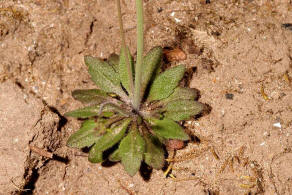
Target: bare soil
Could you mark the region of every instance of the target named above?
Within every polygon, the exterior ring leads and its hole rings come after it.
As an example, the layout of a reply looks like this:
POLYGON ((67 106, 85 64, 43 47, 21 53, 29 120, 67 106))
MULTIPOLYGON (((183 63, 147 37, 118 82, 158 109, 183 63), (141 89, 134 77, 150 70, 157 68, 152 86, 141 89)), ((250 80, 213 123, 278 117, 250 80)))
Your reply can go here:
MULTIPOLYGON (((82 106, 71 97, 71 90, 95 87, 88 74, 83 61, 84 54, 106 58, 112 53, 119 53, 120 43, 119 32, 114 1, 46 0, 41 1, 23 0, 1 0, 0 5, 0 172, 0 194, 288 194, 292 194, 292 31, 288 24, 292 22, 292 3, 288 0, 275 1, 231 0, 225 1, 159 0, 145 0, 145 38, 146 50, 158 45, 165 47, 182 49, 188 59, 170 62, 172 66, 183 63, 189 68, 190 87, 200 90, 200 100, 211 108, 210 112, 185 123, 188 131, 195 138, 184 149, 177 151, 171 177, 165 178, 163 171, 154 170, 148 178, 139 174, 133 177, 127 175, 120 164, 92 164, 87 161, 85 152, 66 147, 66 140, 80 125, 80 121, 63 117, 63 113, 82 106)), ((122 1, 127 41, 132 53, 136 50, 135 27, 135 1, 122 1)))

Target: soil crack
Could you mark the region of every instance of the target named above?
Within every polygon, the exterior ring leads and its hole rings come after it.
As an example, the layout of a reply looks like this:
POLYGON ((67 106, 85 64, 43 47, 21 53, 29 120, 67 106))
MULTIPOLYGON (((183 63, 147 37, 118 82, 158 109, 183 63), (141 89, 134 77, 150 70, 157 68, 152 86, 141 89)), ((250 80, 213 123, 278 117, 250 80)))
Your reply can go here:
POLYGON ((93 30, 95 23, 97 20, 94 18, 91 22, 90 24, 89 31, 86 35, 85 41, 84 45, 87 46, 88 44, 88 42, 93 32, 93 30))

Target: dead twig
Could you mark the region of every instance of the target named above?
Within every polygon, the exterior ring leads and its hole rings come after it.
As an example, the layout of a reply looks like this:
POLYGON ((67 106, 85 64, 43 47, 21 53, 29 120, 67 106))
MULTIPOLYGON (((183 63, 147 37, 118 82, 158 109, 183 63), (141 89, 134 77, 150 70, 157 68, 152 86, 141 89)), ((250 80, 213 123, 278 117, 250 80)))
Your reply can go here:
POLYGON ((41 156, 46 157, 52 159, 53 157, 53 153, 47 151, 36 146, 31 146, 31 145, 29 146, 31 151, 41 156))

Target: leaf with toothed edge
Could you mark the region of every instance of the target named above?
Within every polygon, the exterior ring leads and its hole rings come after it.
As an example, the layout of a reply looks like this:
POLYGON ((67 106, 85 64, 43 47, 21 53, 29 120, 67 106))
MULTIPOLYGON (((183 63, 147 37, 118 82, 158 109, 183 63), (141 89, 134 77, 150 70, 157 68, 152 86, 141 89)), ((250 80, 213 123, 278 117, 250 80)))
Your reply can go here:
POLYGON ((122 140, 119 146, 119 155, 121 158, 122 165, 123 165, 126 171, 129 175, 134 176, 139 169, 141 164, 142 159, 143 161, 143 156, 145 149, 145 142, 143 138, 136 129, 131 129, 130 133, 122 140))
POLYGON ((107 94, 107 93, 99 89, 87 89, 83 90, 74 90, 72 93, 73 98, 83 103, 88 104, 95 104, 103 102, 110 98, 107 94))
POLYGON ((144 159, 146 164, 154 168, 155 169, 159 169, 163 168, 165 161, 164 152, 162 144, 157 137, 153 136, 145 137, 146 145, 146 151, 144 155, 145 156, 144 159))
POLYGON ((93 145, 99 138, 100 140, 101 133, 105 127, 104 126, 102 122, 103 121, 96 122, 93 120, 88 120, 84 122, 79 130, 70 136, 67 142, 67 146, 80 149, 85 147, 89 147, 93 145))
POLYGON ((133 76, 134 64, 133 57, 132 57, 128 48, 126 48, 126 52, 125 53, 124 48, 122 47, 120 55, 119 64, 119 75, 121 82, 123 86, 127 91, 130 95, 130 83, 133 82, 130 78, 128 73, 128 69, 127 58, 128 58, 129 61, 132 74, 133 76), (127 57, 126 59, 126 54, 127 52, 127 57))
POLYGON ((196 89, 188 88, 178 87, 176 88, 175 88, 173 93, 168 97, 164 99, 162 99, 159 103, 164 105, 172 101, 189 100, 195 100, 198 96, 198 91, 196 89))
POLYGON ((168 103, 165 107, 165 111, 164 116, 167 118, 169 118, 175 121, 186 120, 190 119, 191 117, 196 115, 202 112, 204 105, 201 103, 196 101, 190 100, 181 100, 177 101, 172 101, 168 103))
POLYGON ((89 106, 75 110, 66 113, 63 115, 67 116, 79 118, 87 118, 97 116, 109 117, 117 113, 123 116, 129 116, 130 113, 129 113, 122 108, 122 104, 119 102, 116 103, 121 105, 116 105, 112 103, 108 102, 105 102, 102 104, 90 106, 89 106))
POLYGON ((125 93, 122 89, 120 85, 120 81, 119 78, 118 73, 115 72, 112 66, 110 66, 107 62, 100 60, 100 59, 89 56, 85 56, 84 61, 85 59, 85 63, 89 68, 89 74, 91 75, 91 79, 95 82, 95 84, 103 90, 107 92, 111 92, 115 93, 123 98, 127 97, 125 93))
POLYGON ((156 71, 160 67, 162 58, 162 48, 160 47, 154 47, 149 51, 143 59, 142 71, 141 84, 141 97, 143 97, 146 89, 150 82, 153 77, 153 75, 156 71))
MULTIPOLYGON (((79 118, 87 118, 97 116, 99 116, 100 109, 100 105, 92 105, 94 106, 90 106, 82 108, 65 113, 64 115, 67 116, 79 118)), ((103 116, 108 117, 113 115, 116 110, 115 111, 115 107, 113 107, 110 105, 106 105, 102 110, 100 116, 103 116)))
POLYGON ((151 85, 147 101, 161 100, 164 99, 168 97, 172 94, 174 90, 177 86, 179 82, 182 78, 184 74, 185 70, 185 68, 183 65, 178 65, 167 70, 157 76, 151 85))
POLYGON ((124 136, 126 132, 128 126, 131 120, 132 119, 125 119, 124 121, 111 129, 105 134, 98 139, 93 147, 95 149, 92 151, 100 151, 102 152, 108 149, 120 141, 124 136))
POLYGON ((189 136, 185 133, 183 128, 178 124, 174 121, 170 119, 166 118, 165 118, 161 120, 153 118, 149 119, 148 120, 154 133, 161 137, 168 139, 173 139, 184 140, 189 140, 189 136))

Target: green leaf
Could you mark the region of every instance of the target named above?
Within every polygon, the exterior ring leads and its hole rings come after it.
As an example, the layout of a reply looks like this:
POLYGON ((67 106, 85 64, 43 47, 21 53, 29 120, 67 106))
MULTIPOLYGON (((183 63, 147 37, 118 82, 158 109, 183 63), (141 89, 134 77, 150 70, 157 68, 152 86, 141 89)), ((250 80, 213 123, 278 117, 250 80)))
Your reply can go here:
POLYGON ((89 152, 88 160, 93 163, 99 163, 103 161, 103 152, 100 151, 95 149, 94 147, 95 145, 92 147, 91 148, 89 152))
POLYGON ((152 117, 149 121, 154 132, 157 135, 167 139, 174 139, 185 140, 189 140, 189 136, 185 133, 183 128, 178 124, 174 121, 170 119, 166 118, 165 118, 161 120, 153 118, 152 117))
POLYGON ((76 148, 80 149, 85 147, 89 147, 94 144, 95 141, 99 139, 102 131, 103 131, 104 127, 102 121, 100 122, 96 122, 93 120, 88 120, 84 122, 79 130, 70 136, 67 142, 67 146, 76 148))
POLYGON ((146 142, 146 150, 144 159, 146 164, 147 164, 155 169, 159 169, 163 168, 165 160, 164 154, 164 150, 162 145, 158 138, 154 136, 150 136, 152 137, 147 137, 145 138, 146 142))
POLYGON ((165 99, 166 98, 172 94, 174 89, 176 88, 179 82, 182 78, 184 74, 185 70, 185 68, 183 65, 179 65, 171 68, 158 75, 153 82, 153 84, 151 85, 149 94, 148 99, 149 101, 165 99))
POLYGON ((203 104, 196 101, 190 100, 181 100, 177 101, 172 101, 167 104, 165 108, 166 111, 165 114, 164 114, 166 118, 169 118, 175 121, 186 120, 190 119, 191 117, 196 115, 200 113, 203 110, 204 106, 203 104))
POLYGON ((143 59, 142 69, 141 88, 141 96, 143 97, 145 91, 149 83, 153 77, 154 73, 159 67, 161 63, 162 57, 162 48, 160 47, 155 47, 151 49, 143 59))
POLYGON ((97 58, 96 58, 89 56, 85 56, 84 60, 86 64, 89 68, 89 75, 90 73, 92 79, 98 87, 107 92, 111 92, 115 93, 124 98, 126 97, 126 95, 123 91, 120 85, 120 82, 118 74, 114 70, 108 63, 97 58))
POLYGON ((121 158, 119 154, 119 150, 118 149, 116 150, 109 156, 109 160, 113 162, 116 162, 121 161, 121 158))
POLYGON ((94 150, 92 151, 100 151, 102 152, 108 149, 120 141, 124 136, 131 119, 125 119, 122 123, 114 127, 113 129, 109 129, 107 133, 101 137, 99 138, 101 139, 96 140, 94 147, 93 145, 94 150))
POLYGON ((118 73, 119 67, 119 55, 112 53, 114 54, 111 54, 107 60, 108 63, 112 66, 116 73, 117 71, 118 73))
POLYGON ((193 100, 197 98, 198 96, 198 91, 196 89, 188 88, 178 87, 174 89, 174 91, 168 98, 161 100, 161 103, 166 104, 169 102, 173 101, 188 100, 193 100))
POLYGON ((125 52, 123 47, 122 47, 120 55, 119 66, 119 76, 122 84, 129 94, 131 93, 130 90, 130 83, 134 81, 131 81, 128 72, 128 68, 126 54, 127 52, 127 54, 131 69, 131 73, 133 76, 134 64, 133 57, 132 57, 128 48, 126 50, 126 52, 125 52))
POLYGON ((143 156, 145 149, 145 142, 137 130, 131 130, 131 131, 121 142, 119 146, 119 155, 121 158, 121 162, 124 167, 126 171, 129 175, 134 176, 139 169, 141 164, 142 159, 143 161, 143 156))
POLYGON ((95 104, 100 103, 108 99, 109 97, 106 92, 103 91, 98 89, 88 89, 84 90, 74 90, 72 93, 73 98, 83 103, 88 104, 88 103, 95 104))
MULTIPOLYGON (((82 108, 72 111, 66 113, 63 115, 67 116, 79 118, 87 118, 95 116, 98 116, 99 114, 100 109, 100 105, 92 105, 94 106, 90 106, 82 108)), ((105 105, 102 111, 101 116, 105 116, 107 117, 113 115, 115 110, 117 109, 109 104, 107 105, 105 105)))

